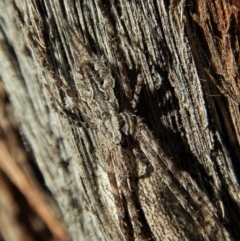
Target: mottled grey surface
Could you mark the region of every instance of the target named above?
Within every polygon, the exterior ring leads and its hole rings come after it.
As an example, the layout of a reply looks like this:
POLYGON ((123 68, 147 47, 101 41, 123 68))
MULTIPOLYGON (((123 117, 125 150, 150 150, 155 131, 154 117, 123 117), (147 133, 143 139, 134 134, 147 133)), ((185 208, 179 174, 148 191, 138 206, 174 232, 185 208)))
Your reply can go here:
MULTIPOLYGON (((230 31, 229 15, 232 19, 236 10, 223 0, 221 5, 226 17, 221 19, 223 30, 218 26, 215 15, 218 8, 211 1, 195 4, 191 1, 168 5, 162 1, 103 1, 97 0, 69 1, 15 1, 16 5, 4 0, 0 1, 1 77, 5 83, 23 131, 29 141, 47 185, 56 199, 70 234, 73 240, 233 240, 239 240, 239 219, 240 191, 238 183, 239 175, 239 113, 238 109, 239 95, 239 74, 235 55, 223 48, 229 43, 224 39, 220 44, 213 44, 210 36, 218 33, 215 28, 221 33, 219 38, 230 31), (207 16, 206 11, 211 11, 214 16, 207 16), (211 26, 210 20, 216 24, 211 26)), ((238 43, 237 36, 234 43, 238 43)))

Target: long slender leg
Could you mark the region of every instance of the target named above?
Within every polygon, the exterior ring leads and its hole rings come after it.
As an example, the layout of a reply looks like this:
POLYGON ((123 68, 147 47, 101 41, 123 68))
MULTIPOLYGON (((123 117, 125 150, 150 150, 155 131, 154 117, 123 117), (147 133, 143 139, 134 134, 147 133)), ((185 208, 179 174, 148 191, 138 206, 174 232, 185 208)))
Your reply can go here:
POLYGON ((143 83, 144 83, 142 74, 138 74, 137 78, 137 82, 135 86, 135 88, 133 96, 131 103, 132 104, 132 108, 135 109, 138 102, 139 101, 140 93, 142 89, 143 83))
POLYGON ((73 118, 71 117, 73 116, 68 115, 64 109, 61 105, 55 98, 49 86, 50 85, 44 84, 45 89, 46 87, 47 92, 51 105, 55 112, 59 114, 59 115, 65 119, 67 119, 72 126, 76 126, 84 128, 88 128, 95 129, 97 128, 96 124, 86 122, 82 122, 73 118))
POLYGON ((120 189, 123 193, 127 201, 128 209, 131 220, 133 227, 134 230, 137 235, 141 233, 141 228, 142 226, 140 221, 139 220, 139 216, 138 211, 136 207, 136 205, 134 201, 133 192, 129 178, 128 170, 127 163, 126 165, 127 158, 132 158, 122 153, 121 147, 117 146, 116 147, 114 152, 115 154, 114 160, 117 160, 113 163, 118 167, 119 172, 120 175, 117 174, 119 181, 118 179, 120 189))
POLYGON ((60 77, 53 73, 53 78, 56 84, 72 101, 79 109, 83 115, 84 114, 87 117, 93 120, 96 119, 95 117, 89 109, 88 105, 77 96, 66 84, 62 81, 60 77))
POLYGON ((116 157, 112 157, 110 152, 109 151, 106 147, 102 148, 105 158, 108 171, 107 169, 107 171, 109 179, 112 189, 114 199, 118 214, 118 219, 120 226, 120 228, 122 232, 126 239, 127 240, 131 240, 131 239, 125 224, 123 220, 125 216, 122 199, 120 194, 121 192, 121 190, 117 182, 116 173, 117 172, 115 166, 114 168, 113 159, 116 157))

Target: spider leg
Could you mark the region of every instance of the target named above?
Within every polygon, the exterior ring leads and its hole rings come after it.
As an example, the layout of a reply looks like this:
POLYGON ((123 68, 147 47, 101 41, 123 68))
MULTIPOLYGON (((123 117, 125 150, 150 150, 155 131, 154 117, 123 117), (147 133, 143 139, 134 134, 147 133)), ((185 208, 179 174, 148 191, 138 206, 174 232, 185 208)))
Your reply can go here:
POLYGON ((51 106, 54 110, 57 113, 63 118, 69 121, 70 125, 75 126, 81 127, 83 128, 87 128, 96 129, 97 127, 96 125, 92 123, 82 122, 73 118, 71 115, 67 114, 65 108, 57 101, 53 95, 53 94, 49 86, 50 85, 44 84, 44 86, 47 91, 48 96, 51 104, 51 106))
POLYGON ((133 151, 133 153, 137 162, 138 162, 138 167, 137 172, 138 178, 141 178, 148 177, 153 170, 152 171, 152 166, 142 151, 138 148, 134 148, 133 151))
POLYGON ((69 35, 69 38, 73 47, 75 51, 75 53, 81 53, 81 55, 78 55, 78 56, 82 63, 83 62, 92 58, 93 58, 91 51, 86 46, 86 45, 79 36, 78 34, 73 28, 70 24, 66 23, 66 29, 69 31, 65 32, 69 35))
POLYGON ((137 78, 137 82, 135 86, 134 94, 131 102, 132 108, 135 110, 137 104, 139 100, 141 89, 142 91, 142 87, 144 82, 142 74, 138 74, 137 78))
MULTIPOLYGON (((133 229, 133 234, 137 241, 137 238, 141 232, 142 227, 137 208, 135 202, 131 185, 129 178, 128 169, 126 162, 126 158, 131 158, 124 153, 123 153, 120 146, 114 145, 110 153, 109 151, 105 158, 109 170, 108 171, 109 179, 111 184, 116 206, 118 210, 119 214, 119 220, 120 226, 124 234, 130 236, 130 234, 126 234, 130 231, 127 231, 123 222, 123 218, 127 216, 124 209, 124 204, 126 201, 127 209, 133 229), (124 201, 122 195, 125 199, 125 202, 124 201)), ((131 236, 129 240, 134 240, 131 236)))
POLYGON ((134 234, 138 235, 142 232, 141 231, 142 226, 140 221, 139 220, 139 215, 136 206, 133 194, 133 189, 130 182, 129 178, 128 169, 126 162, 127 162, 126 159, 131 157, 126 155, 126 153, 123 153, 120 146, 116 146, 114 152, 113 150, 114 156, 114 164, 117 168, 118 170, 116 174, 119 187, 120 190, 123 194, 126 199, 128 208, 129 215, 131 220, 134 232, 134 234))
POLYGON ((113 158, 109 150, 106 151, 106 146, 103 150, 106 162, 107 168, 108 169, 107 171, 109 179, 111 186, 114 199, 118 214, 118 222, 119 220, 120 229, 126 239, 127 240, 131 240, 130 234, 128 233, 127 226, 124 222, 123 219, 124 221, 125 214, 123 205, 122 201, 121 192, 117 179, 116 174, 116 168, 113 163, 113 158))
POLYGON ((65 93, 79 109, 84 115, 90 119, 95 119, 95 117, 89 109, 88 105, 83 101, 61 80, 61 78, 56 75, 54 75, 54 79, 57 86, 65 93))

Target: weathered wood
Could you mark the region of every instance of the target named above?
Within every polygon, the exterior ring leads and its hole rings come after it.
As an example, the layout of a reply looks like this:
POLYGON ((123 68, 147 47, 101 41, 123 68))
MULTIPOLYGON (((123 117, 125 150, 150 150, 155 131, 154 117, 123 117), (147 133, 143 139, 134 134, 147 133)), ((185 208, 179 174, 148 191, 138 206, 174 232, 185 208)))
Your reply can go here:
POLYGON ((239 7, 227 1, 171 1, 169 5, 164 1, 102 1, 98 0, 76 1, 20 1, 9 2, 1 0, 1 18, 1 75, 16 111, 16 115, 33 150, 37 162, 47 184, 60 207, 68 230, 73 240, 239 240, 240 189, 239 148, 240 134, 239 115, 239 7))

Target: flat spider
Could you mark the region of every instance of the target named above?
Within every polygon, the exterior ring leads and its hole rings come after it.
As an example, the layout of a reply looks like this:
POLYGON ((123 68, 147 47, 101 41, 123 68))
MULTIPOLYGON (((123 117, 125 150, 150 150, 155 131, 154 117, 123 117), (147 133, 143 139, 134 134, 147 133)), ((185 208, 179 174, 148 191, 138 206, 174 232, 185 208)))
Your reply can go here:
MULTIPOLYGON (((79 61, 78 68, 75 67, 73 71, 73 77, 79 94, 75 94, 63 81, 60 77, 52 73, 55 83, 71 100, 85 117, 91 121, 87 122, 80 122, 75 119, 70 118, 63 109, 61 110, 53 104, 54 109, 64 117, 68 119, 71 124, 79 127, 96 129, 101 139, 106 146, 113 146, 110 152, 105 154, 106 163, 112 171, 109 175, 109 179, 111 183, 117 208, 119 212, 119 221, 122 231, 124 229, 121 218, 125 216, 122 201, 122 195, 127 201, 127 205, 133 228, 135 235, 141 234, 142 226, 138 213, 139 213, 134 200, 130 178, 128 174, 128 162, 126 161, 129 157, 122 146, 123 136, 130 137, 133 143, 131 152, 136 162, 137 158, 136 153, 149 161, 149 162, 165 184, 174 195, 183 208, 187 211, 198 226, 204 237, 207 232, 203 223, 214 222, 222 225, 218 220, 216 208, 211 204, 206 195, 197 185, 188 173, 179 170, 173 160, 166 156, 158 142, 142 119, 133 114, 131 110, 119 111, 119 104, 114 92, 115 84, 115 80, 109 68, 101 57, 100 59, 89 52, 73 30, 71 32, 74 37, 72 43, 79 61), (195 205, 191 205, 179 186, 179 184, 184 188, 191 198, 195 205), (205 221, 199 224, 199 216, 205 221)), ((140 74, 136 86, 136 92, 132 102, 135 107, 140 92, 142 79, 140 74)), ((54 99, 49 86, 44 84, 50 94, 52 100, 54 99)))

